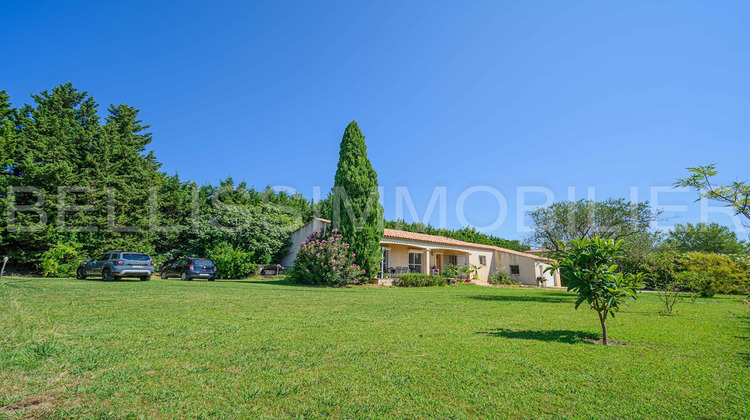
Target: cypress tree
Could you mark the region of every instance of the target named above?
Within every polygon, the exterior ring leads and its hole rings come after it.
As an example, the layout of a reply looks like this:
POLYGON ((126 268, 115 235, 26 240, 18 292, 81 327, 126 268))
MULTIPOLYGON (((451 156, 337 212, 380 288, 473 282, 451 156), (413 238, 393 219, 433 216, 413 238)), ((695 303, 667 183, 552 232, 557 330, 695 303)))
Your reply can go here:
POLYGON ((339 230, 345 242, 349 243, 351 251, 355 254, 355 263, 365 270, 367 278, 374 278, 380 270, 381 257, 380 242, 383 232, 383 208, 379 201, 377 174, 368 159, 364 136, 355 120, 346 127, 341 143, 339 160, 335 176, 333 196, 333 227, 339 230))

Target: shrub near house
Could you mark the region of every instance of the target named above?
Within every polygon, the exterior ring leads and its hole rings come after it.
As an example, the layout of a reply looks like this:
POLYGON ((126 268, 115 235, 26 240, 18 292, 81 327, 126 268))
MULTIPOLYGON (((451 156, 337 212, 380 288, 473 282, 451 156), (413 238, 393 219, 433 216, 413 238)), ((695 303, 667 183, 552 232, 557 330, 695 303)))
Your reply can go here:
POLYGON ((317 231, 310 235, 301 245, 295 260, 293 269, 289 272, 289 279, 294 282, 304 284, 312 284, 336 286, 360 283, 365 281, 364 271, 354 263, 355 254, 351 252, 349 244, 343 241, 343 237, 335 229, 327 231, 317 231))
POLYGON ((447 283, 446 277, 420 273, 411 273, 402 275, 396 280, 395 285, 401 287, 420 287, 441 286, 445 286, 447 283))

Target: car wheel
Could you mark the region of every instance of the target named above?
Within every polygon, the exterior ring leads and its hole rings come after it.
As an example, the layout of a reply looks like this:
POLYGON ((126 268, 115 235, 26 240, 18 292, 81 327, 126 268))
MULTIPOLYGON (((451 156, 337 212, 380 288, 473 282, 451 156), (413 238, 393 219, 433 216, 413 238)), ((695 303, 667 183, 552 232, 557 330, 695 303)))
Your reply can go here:
POLYGON ((79 267, 76 272, 76 278, 79 279, 86 279, 86 276, 84 271, 82 267, 79 267))
POLYGON ((216 279, 213 277, 211 277, 207 280, 209 281, 213 281, 216 279))
POLYGON ((191 280, 188 276, 186 272, 183 272, 181 275, 181 280, 186 281, 191 280))
POLYGON ((139 280, 144 281, 150 281, 151 279, 151 275, 147 275, 149 276, 141 277, 141 279, 139 280))
POLYGON ((163 279, 168 279, 168 277, 165 272, 161 272, 160 274, 160 278, 163 279))
POLYGON ((106 269, 102 271, 102 280, 105 281, 113 281, 114 278, 113 278, 111 270, 107 269, 106 269))

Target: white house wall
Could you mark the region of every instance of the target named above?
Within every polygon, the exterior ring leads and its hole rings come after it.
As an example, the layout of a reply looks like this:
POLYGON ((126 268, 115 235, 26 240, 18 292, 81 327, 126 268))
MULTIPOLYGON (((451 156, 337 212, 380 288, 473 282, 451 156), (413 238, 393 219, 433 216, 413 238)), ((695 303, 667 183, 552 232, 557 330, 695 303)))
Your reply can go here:
MULTIPOLYGON (((535 258, 499 251, 499 263, 498 270, 503 270, 510 273, 510 265, 518 265, 520 274, 516 275, 511 274, 511 279, 526 285, 537 285, 537 279, 540 275, 540 267, 542 272, 550 265, 535 258)), ((559 286, 559 275, 556 273, 551 275, 541 275, 545 280, 545 285, 550 286, 559 286)))
POLYGON ((287 267, 292 266, 302 243, 312 234, 316 231, 319 231, 328 227, 327 223, 317 219, 314 219, 313 221, 305 225, 298 230, 291 233, 290 238, 292 244, 287 254, 281 258, 281 264, 287 267))

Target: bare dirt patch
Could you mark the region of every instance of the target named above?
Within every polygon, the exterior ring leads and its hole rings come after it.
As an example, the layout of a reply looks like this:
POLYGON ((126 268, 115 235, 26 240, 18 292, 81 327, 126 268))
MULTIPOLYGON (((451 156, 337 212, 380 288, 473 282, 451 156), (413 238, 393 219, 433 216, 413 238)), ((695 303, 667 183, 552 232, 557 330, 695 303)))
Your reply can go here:
POLYGON ((55 404, 55 398, 50 395, 42 395, 40 396, 27 396, 16 402, 7 405, 1 408, 0 412, 4 412, 10 414, 18 413, 25 410, 32 418, 34 414, 50 410, 54 408, 55 404))

